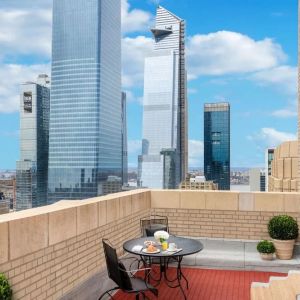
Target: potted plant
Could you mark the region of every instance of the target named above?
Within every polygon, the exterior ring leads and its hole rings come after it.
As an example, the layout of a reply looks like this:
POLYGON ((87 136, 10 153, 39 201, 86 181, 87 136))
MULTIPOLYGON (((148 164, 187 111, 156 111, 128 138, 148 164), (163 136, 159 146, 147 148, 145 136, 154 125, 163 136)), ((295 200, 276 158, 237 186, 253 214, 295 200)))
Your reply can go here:
POLYGON ((272 260, 275 252, 275 248, 273 242, 265 240, 261 241, 257 244, 257 250, 260 254, 261 258, 264 260, 272 260))
POLYGON ((8 281, 4 274, 0 273, 0 300, 11 300, 12 298, 12 291, 11 289, 8 281))
POLYGON ((290 216, 286 215, 281 215, 275 216, 269 221, 268 227, 268 231, 270 236, 273 240, 274 246, 275 244, 276 254, 277 258, 282 259, 291 259, 293 255, 293 251, 295 242, 295 240, 298 236, 299 228, 298 230, 298 225, 296 220, 290 216))

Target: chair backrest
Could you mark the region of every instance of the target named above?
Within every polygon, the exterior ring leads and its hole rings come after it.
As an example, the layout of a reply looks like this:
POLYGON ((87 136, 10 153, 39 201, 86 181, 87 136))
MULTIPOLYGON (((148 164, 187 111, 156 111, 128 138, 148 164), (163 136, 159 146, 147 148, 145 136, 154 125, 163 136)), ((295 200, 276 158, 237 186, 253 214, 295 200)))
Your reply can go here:
POLYGON ((147 217, 140 219, 140 223, 141 233, 142 236, 147 236, 147 232, 146 228, 154 224, 158 224, 165 225, 167 233, 168 231, 169 233, 168 218, 167 216, 153 215, 149 216, 151 217, 147 217))
POLYGON ((116 249, 112 247, 110 243, 107 239, 103 239, 102 241, 106 262, 108 274, 109 278, 113 280, 121 289, 127 290, 131 290, 132 288, 131 281, 122 262, 120 262, 117 256, 116 249))

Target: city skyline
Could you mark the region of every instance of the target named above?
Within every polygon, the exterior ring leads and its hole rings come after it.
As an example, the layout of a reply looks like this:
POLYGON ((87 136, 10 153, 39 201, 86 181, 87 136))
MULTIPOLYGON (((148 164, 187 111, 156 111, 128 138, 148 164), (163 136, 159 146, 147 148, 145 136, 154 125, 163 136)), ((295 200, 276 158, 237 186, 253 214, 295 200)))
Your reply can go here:
MULTIPOLYGON (((204 102, 209 102, 229 99, 232 107, 232 147, 232 165, 238 167, 264 166, 264 151, 266 147, 277 146, 281 141, 294 139, 296 131, 296 100, 297 22, 297 1, 276 1, 276 3, 269 1, 254 1, 242 4, 231 1, 221 4, 221 9, 215 12, 213 2, 203 1, 199 3, 194 1, 174 2, 166 0, 160 3, 187 21, 188 27, 187 50, 188 48, 189 106, 190 166, 203 166, 202 106, 204 102), (205 52, 205 47, 214 45, 216 51, 209 53, 205 52), (248 45, 252 51, 241 51, 241 44, 248 45), (218 49, 224 50, 219 57, 216 53, 218 49), (234 12, 230 11, 234 5, 234 12)), ((50 50, 49 28, 51 21, 49 16, 50 8, 49 1, 37 2, 33 8, 29 9, 31 1, 26 4, 16 1, 4 1, 0 5, 1 12, 8 18, 1 18, 9 31, 13 29, 12 36, 17 37, 28 27, 32 26, 33 21, 38 23, 41 32, 36 32, 36 43, 11 44, 0 40, 3 45, 0 57, 5 74, 0 72, 1 82, 6 87, 0 91, 1 117, 0 115, 1 140, 5 141, 6 147, 1 150, 1 157, 6 157, 0 163, 0 169, 14 168, 14 161, 18 160, 18 127, 19 117, 17 112, 7 113, 18 109, 13 105, 19 92, 14 83, 33 79, 41 72, 46 73, 50 62, 49 56, 50 50), (19 10, 33 17, 31 23, 27 17, 19 17, 14 26, 9 25, 15 14, 7 15, 6 10, 14 11, 19 10), (17 68, 27 70, 28 78, 24 78, 24 74, 15 76, 17 68), (33 16, 32 11, 40 12, 33 16)), ((128 127, 129 167, 137 165, 137 157, 141 149, 141 127, 142 109, 139 101, 142 96, 143 58, 151 46, 148 30, 152 23, 156 6, 146 1, 123 1, 123 89, 127 91, 128 107, 128 127)))

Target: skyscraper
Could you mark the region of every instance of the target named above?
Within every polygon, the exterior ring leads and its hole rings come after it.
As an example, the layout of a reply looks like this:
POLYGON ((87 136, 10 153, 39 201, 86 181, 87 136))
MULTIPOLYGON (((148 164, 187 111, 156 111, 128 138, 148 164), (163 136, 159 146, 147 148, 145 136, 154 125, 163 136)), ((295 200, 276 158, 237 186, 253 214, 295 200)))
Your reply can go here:
POLYGON ((144 92, 143 115, 143 131, 142 154, 139 158, 139 170, 140 176, 139 181, 143 186, 151 188, 162 188, 167 185, 163 175, 170 174, 175 178, 166 179, 177 187, 182 179, 184 179, 187 171, 187 110, 186 87, 185 50, 185 21, 159 5, 157 9, 156 23, 155 28, 151 28, 154 38, 154 51, 152 56, 146 58, 145 63, 144 92), (166 161, 161 151, 165 149, 172 152, 172 163, 164 164, 166 161), (169 166, 175 170, 165 170, 165 166, 169 166))
POLYGON ((266 178, 266 173, 265 171, 260 169, 261 168, 253 168, 249 170, 249 180, 250 190, 251 192, 258 191, 262 192, 266 191, 265 187, 266 183, 265 184, 266 178))
POLYGON ((219 190, 230 190, 230 107, 229 103, 213 103, 204 105, 204 171, 206 180, 212 180, 218 184, 219 190))
POLYGON ((274 158, 274 153, 275 149, 273 148, 267 148, 265 154, 265 168, 266 172, 265 177, 266 175, 265 186, 265 191, 268 191, 268 188, 269 176, 271 176, 272 166, 272 162, 274 158))
POLYGON ((50 122, 48 203, 52 203, 62 199, 82 199, 103 194, 102 184, 110 176, 122 177, 122 156, 121 81, 121 5, 119 0, 77 0, 73 1, 65 0, 54 0, 53 5, 52 75, 50 122))
POLYGON ((16 174, 16 210, 21 210, 46 205, 47 201, 48 150, 49 144, 49 121, 50 99, 50 81, 47 75, 39 75, 37 82, 28 82, 21 85, 20 110, 20 159, 17 163, 16 174))
POLYGON ((128 157, 127 138, 127 112, 126 105, 127 107, 126 98, 126 93, 124 92, 122 92, 122 174, 122 181, 123 185, 128 183, 128 157))

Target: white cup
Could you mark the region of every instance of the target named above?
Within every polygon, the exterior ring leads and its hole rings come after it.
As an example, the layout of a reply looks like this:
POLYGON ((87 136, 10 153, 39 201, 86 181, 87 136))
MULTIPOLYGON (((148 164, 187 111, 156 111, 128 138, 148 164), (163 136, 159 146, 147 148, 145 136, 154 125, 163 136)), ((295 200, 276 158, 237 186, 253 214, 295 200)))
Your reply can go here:
POLYGON ((169 250, 171 250, 172 251, 177 249, 177 247, 175 243, 169 243, 169 250))

